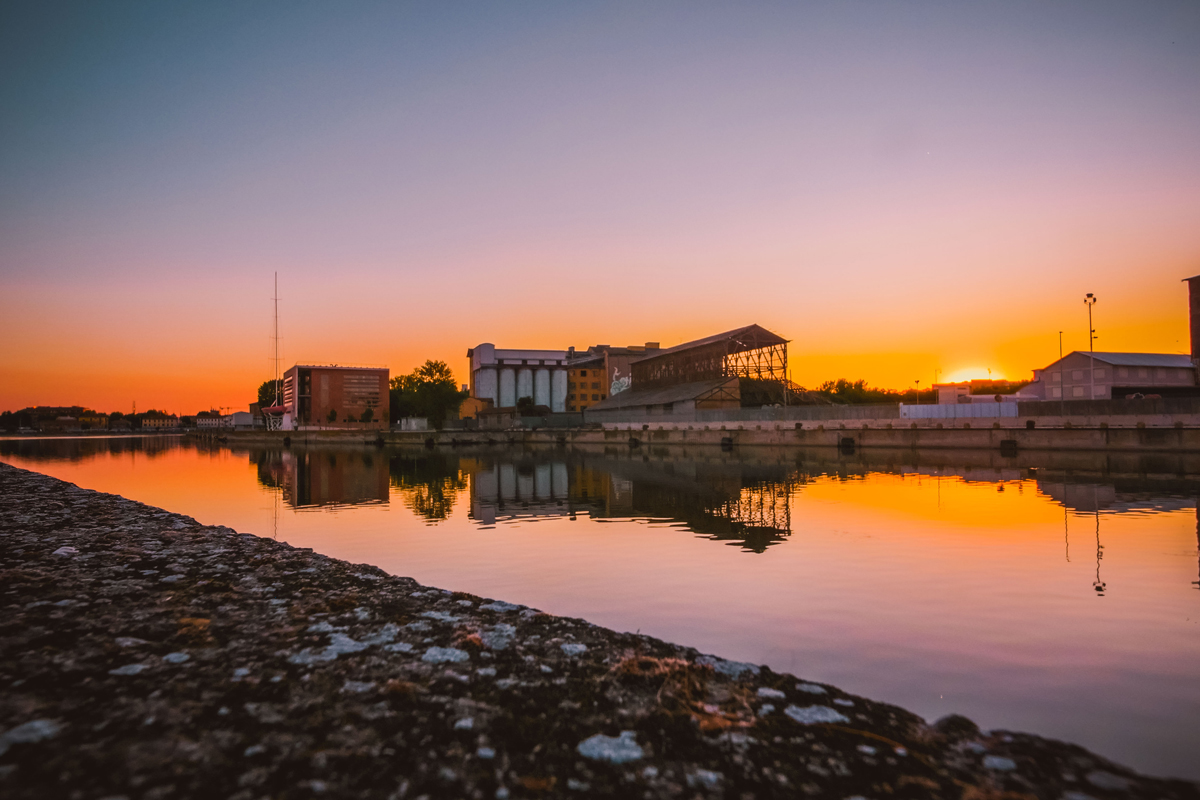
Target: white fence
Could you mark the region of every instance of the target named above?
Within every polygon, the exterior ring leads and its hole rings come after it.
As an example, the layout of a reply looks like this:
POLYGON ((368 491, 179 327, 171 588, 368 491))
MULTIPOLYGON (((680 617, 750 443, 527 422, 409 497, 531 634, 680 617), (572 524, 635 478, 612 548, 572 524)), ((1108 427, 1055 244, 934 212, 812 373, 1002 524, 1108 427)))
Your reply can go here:
POLYGON ((900 418, 905 419, 964 419, 987 418, 1014 418, 1018 416, 1018 402, 994 402, 988 403, 923 405, 900 404, 900 418))

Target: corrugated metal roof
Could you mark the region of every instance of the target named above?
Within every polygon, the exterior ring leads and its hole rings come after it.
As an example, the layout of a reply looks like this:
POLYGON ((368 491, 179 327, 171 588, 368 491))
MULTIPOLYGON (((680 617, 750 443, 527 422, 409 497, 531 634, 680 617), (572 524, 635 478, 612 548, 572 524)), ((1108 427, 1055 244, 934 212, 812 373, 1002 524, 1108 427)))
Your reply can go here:
POLYGON ((613 395, 602 401, 588 407, 586 411, 610 411, 640 406, 655 405, 692 400, 716 389, 728 382, 737 382, 737 377, 720 378, 686 383, 667 387, 637 391, 633 389, 613 395))
MULTIPOLYGON (((1096 360, 1115 366, 1162 367, 1189 368, 1193 366, 1190 355, 1180 354, 1139 353, 1096 352, 1093 355, 1096 360)), ((1085 356, 1090 354, 1085 351, 1074 351, 1085 356)))
POLYGON ((723 341, 731 340, 739 347, 731 352, 738 352, 775 344, 786 344, 787 340, 755 324, 747 326, 685 343, 651 353, 637 361, 647 361, 654 358, 708 345, 723 341), (753 336, 758 340, 754 344, 744 343, 739 339, 753 336))

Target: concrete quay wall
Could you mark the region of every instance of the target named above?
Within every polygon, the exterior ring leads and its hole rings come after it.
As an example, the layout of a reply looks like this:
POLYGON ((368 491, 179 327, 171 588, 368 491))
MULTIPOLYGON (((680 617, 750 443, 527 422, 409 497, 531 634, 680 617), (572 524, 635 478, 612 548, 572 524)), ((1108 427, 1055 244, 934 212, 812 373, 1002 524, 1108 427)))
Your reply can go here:
POLYGON ((639 444, 712 444, 720 446, 781 446, 922 449, 1040 450, 1200 452, 1200 428, 1059 428, 1055 429, 986 427, 958 428, 875 426, 865 423, 857 426, 786 427, 769 425, 700 429, 666 426, 622 426, 568 439, 577 442, 596 441, 598 432, 606 443, 636 439, 639 444))
POLYGON ((455 447, 473 445, 602 445, 607 446, 682 445, 722 447, 741 446, 917 449, 1144 452, 1183 453, 1200 452, 1200 427, 1073 427, 1069 428, 943 427, 902 427, 887 423, 878 426, 866 421, 853 425, 767 423, 729 426, 665 424, 632 424, 561 430, 458 431, 404 432, 313 431, 307 432, 229 432, 219 440, 228 444, 377 446, 384 445, 422 445, 432 447, 455 447))

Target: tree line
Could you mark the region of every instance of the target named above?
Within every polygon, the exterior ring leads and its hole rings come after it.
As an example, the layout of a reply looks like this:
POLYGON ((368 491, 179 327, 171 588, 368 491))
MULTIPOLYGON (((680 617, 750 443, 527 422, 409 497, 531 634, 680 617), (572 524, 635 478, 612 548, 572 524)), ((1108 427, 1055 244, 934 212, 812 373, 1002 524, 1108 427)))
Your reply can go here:
MULTIPOLYGON (((932 388, 920 390, 916 387, 900 391, 869 386, 864 379, 852 381, 843 378, 835 381, 825 381, 812 391, 840 404, 854 405, 861 404, 876 404, 936 402, 936 393, 932 388)), ((985 395, 1006 394, 1014 392, 1026 385, 1030 381, 1013 381, 997 380, 973 382, 970 393, 974 395, 985 395)))

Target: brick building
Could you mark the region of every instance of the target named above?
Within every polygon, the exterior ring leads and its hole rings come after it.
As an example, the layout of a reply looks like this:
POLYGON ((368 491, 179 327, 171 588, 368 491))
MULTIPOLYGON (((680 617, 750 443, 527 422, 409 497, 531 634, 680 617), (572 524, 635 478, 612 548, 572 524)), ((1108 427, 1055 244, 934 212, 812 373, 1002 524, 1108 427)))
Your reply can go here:
POLYGON ((284 378, 283 399, 285 419, 289 418, 292 429, 319 428, 364 429, 386 429, 389 424, 389 372, 387 368, 363 367, 346 367, 334 365, 298 365, 286 371, 284 378))

